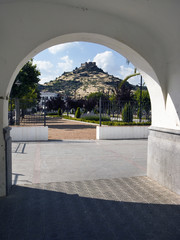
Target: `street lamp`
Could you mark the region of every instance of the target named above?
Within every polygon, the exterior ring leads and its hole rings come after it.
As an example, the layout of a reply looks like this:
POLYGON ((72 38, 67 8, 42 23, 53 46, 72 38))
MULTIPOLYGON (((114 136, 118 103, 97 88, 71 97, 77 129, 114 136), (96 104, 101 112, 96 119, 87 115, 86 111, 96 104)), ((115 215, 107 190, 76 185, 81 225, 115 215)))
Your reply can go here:
POLYGON ((10 118, 9 125, 13 125, 14 123, 12 112, 12 98, 10 94, 10 107, 11 105, 10 112, 10 118))
MULTIPOLYGON (((15 110, 16 108, 15 115, 16 125, 20 125, 20 109, 19 102, 19 98, 16 97, 15 100, 15 110)), ((15 85, 19 86, 18 87, 22 84, 18 79, 15 83, 15 85)))
POLYGON ((102 111, 101 113, 102 110, 101 107, 102 109, 101 104, 102 106, 102 100, 100 96, 99 103, 99 126, 101 127, 102 111))
POLYGON ((42 103, 43 107, 44 121, 44 126, 46 126, 46 98, 45 97, 41 98, 43 99, 42 103))
POLYGON ((142 75, 140 75, 140 105, 139 118, 140 123, 142 120, 142 75))
MULTIPOLYGON (((19 111, 19 99, 17 98, 15 98, 15 115, 16 125, 19 125, 20 124, 19 115, 20 114, 19 111)), ((10 105, 11 107, 10 112, 11 110, 10 115, 10 119, 9 124, 12 125, 14 124, 13 113, 12 105, 13 101, 11 93, 10 95, 10 105)), ((18 79, 14 84, 18 86, 20 86, 22 84, 18 79)))

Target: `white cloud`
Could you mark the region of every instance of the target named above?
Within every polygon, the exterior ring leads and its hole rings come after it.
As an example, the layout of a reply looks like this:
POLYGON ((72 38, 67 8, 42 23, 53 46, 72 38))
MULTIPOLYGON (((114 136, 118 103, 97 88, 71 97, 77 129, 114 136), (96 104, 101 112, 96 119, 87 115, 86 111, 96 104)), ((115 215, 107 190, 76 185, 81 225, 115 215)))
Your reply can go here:
POLYGON ((43 83, 48 82, 52 80, 56 80, 54 79, 58 76, 56 75, 43 75, 45 76, 41 76, 41 79, 39 83, 41 84, 45 84, 43 83))
POLYGON ((103 69, 106 73, 107 72, 111 73, 114 68, 114 57, 112 52, 110 51, 106 51, 102 53, 99 53, 94 57, 93 62, 97 62, 96 63, 98 67, 103 69))
POLYGON ((129 75, 134 73, 134 69, 130 67, 126 67, 122 65, 121 64, 119 73, 122 79, 123 79, 129 75))
MULTIPOLYGON (((120 77, 121 78, 123 79, 129 75, 133 74, 134 72, 134 68, 128 67, 126 67, 122 65, 121 64, 120 69, 119 73, 120 77)), ((136 85, 138 84, 140 80, 139 81, 140 77, 138 76, 136 76, 131 78, 127 81, 130 83, 136 85)))
POLYGON ((97 66, 101 68, 106 72, 115 76, 116 77, 124 78, 123 77, 124 75, 120 73, 124 73, 125 75, 124 69, 121 69, 121 67, 113 54, 113 52, 111 51, 106 51, 102 53, 98 53, 94 58, 93 61, 96 62, 97 66))
POLYGON ((62 61, 58 63, 58 67, 59 67, 61 72, 72 71, 73 69, 73 60, 68 57, 70 56, 65 56, 61 58, 62 61))
POLYGON ((51 71, 52 67, 53 69, 53 64, 49 61, 34 60, 34 65, 35 63, 40 71, 44 70, 48 72, 51 71))
POLYGON ((79 42, 69 42, 71 43, 66 43, 53 46, 49 48, 48 49, 51 54, 55 54, 61 51, 67 50, 67 49, 75 46, 79 44, 79 42))
MULTIPOLYGON (((113 75, 118 78, 123 79, 127 76, 134 73, 134 68, 127 66, 129 67, 126 67, 123 65, 120 66, 118 62, 115 59, 115 55, 114 57, 113 52, 109 51, 104 51, 106 52, 99 53, 94 57, 93 61, 96 62, 97 66, 101 68, 106 72, 113 75)), ((128 82, 135 85, 139 83, 139 76, 137 76, 129 79, 128 82)))
POLYGON ((41 75, 41 77, 40 84, 44 84, 45 82, 49 82, 50 80, 54 80, 64 72, 73 70, 73 60, 70 59, 69 56, 65 56, 59 59, 62 60, 59 63, 58 62, 56 67, 51 66, 50 62, 42 61, 35 61, 35 62, 41 70, 46 70, 46 72, 44 71, 41 75), (47 71, 48 67, 49 65, 49 71, 47 71))

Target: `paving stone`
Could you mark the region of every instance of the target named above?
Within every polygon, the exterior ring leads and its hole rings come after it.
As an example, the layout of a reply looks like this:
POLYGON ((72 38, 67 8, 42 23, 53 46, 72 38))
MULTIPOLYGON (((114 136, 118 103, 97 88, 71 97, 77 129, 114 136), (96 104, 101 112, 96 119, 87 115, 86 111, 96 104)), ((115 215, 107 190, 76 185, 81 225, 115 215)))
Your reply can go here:
POLYGON ((102 179, 102 178, 106 179, 124 177, 141 176, 145 176, 147 171, 146 167, 147 163, 147 140, 118 140, 114 141, 110 140, 105 141, 97 140, 68 140, 64 141, 32 142, 27 142, 23 154, 20 150, 16 151, 15 149, 21 149, 21 145, 26 144, 15 142, 11 145, 13 146, 12 160, 13 184, 18 185, 38 183, 76 181, 102 179))
POLYGON ((0 198, 0 240, 57 240, 95 240, 138 239, 161 240, 172 239, 170 240, 180 239, 180 197, 159 185, 147 177, 142 176, 138 177, 92 180, 86 181, 68 182, 46 183, 18 186, 13 187, 10 195, 6 198, 0 198))

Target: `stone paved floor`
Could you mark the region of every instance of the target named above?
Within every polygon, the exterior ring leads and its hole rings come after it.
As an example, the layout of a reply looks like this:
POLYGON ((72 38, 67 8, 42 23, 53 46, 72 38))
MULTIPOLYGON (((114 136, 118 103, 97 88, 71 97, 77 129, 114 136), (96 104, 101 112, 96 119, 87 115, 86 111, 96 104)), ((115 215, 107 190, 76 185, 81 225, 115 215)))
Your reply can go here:
POLYGON ((57 182, 89 180, 114 178, 138 176, 145 176, 147 171, 147 140, 114 140, 116 141, 108 140, 105 141, 101 140, 66 140, 62 141, 34 142, 20 143, 22 142, 14 142, 12 145, 12 162, 13 184, 27 184, 38 183, 57 182))
POLYGON ((115 240, 138 239, 159 240, 174 240, 180 239, 180 197, 159 185, 155 182, 144 176, 139 177, 123 178, 69 182, 47 183, 42 183, 30 185, 14 186, 10 195, 6 198, 0 198, 0 240, 6 240, 91 240, 115 240))

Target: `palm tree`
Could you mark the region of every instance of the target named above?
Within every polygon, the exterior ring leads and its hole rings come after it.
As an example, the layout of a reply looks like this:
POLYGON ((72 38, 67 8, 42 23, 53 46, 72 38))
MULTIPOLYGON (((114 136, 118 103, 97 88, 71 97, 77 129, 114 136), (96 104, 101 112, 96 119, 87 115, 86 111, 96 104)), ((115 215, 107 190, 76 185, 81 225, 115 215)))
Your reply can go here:
POLYGON ((134 72, 134 73, 125 77, 125 79, 119 84, 118 88, 121 89, 122 85, 126 82, 128 81, 126 80, 128 80, 132 77, 134 77, 138 75, 139 75, 141 74, 136 72, 137 70, 135 67, 134 72))

